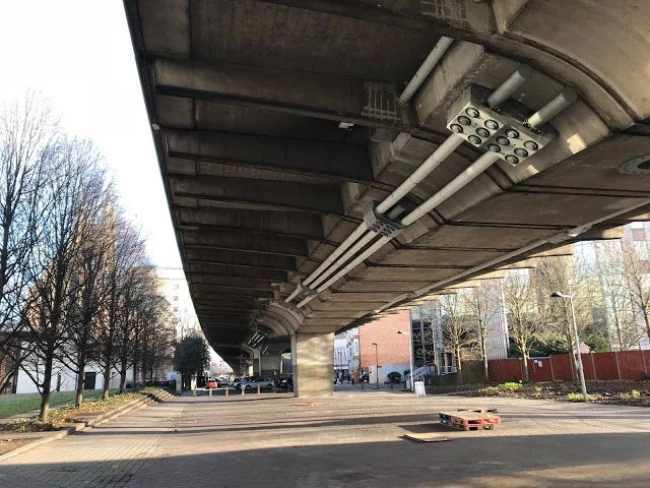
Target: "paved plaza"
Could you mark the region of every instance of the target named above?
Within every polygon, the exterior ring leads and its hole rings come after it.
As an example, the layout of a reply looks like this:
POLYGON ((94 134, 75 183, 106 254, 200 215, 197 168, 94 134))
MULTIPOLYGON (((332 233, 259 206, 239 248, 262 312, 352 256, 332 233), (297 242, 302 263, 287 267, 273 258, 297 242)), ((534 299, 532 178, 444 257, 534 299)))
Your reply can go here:
POLYGON ((182 397, 137 411, 95 428, 33 450, 0 463, 0 487, 13 487, 216 487, 223 488, 258 487, 332 488, 453 487, 611 486, 648 487, 650 478, 650 409, 523 400, 472 398, 444 395, 415 398, 406 393, 366 391, 338 391, 333 398, 303 401, 287 394, 182 397), (454 441, 422 444, 401 439, 406 432, 448 432, 435 422, 438 410, 479 406, 497 407, 504 423, 493 431, 452 432, 454 441))

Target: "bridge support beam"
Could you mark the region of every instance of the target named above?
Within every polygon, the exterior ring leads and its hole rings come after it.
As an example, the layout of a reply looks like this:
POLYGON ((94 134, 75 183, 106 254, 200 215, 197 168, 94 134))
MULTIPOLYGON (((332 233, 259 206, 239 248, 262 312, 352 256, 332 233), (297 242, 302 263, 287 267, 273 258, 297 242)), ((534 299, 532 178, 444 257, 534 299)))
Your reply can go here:
POLYGON ((332 377, 333 369, 334 333, 309 333, 300 331, 291 337, 294 396, 303 398, 326 397, 333 396, 333 384, 332 377))

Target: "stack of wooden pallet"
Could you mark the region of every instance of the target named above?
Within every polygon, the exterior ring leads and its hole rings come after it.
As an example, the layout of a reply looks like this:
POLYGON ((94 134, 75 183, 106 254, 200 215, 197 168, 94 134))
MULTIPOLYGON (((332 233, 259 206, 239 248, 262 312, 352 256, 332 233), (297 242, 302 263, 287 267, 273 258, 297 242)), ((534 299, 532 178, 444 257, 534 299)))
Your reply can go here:
POLYGON ((464 410, 462 409, 454 412, 440 412, 439 417, 442 424, 458 429, 467 431, 469 430, 494 429, 496 425, 501 424, 501 418, 496 413, 496 409, 486 409, 464 410))

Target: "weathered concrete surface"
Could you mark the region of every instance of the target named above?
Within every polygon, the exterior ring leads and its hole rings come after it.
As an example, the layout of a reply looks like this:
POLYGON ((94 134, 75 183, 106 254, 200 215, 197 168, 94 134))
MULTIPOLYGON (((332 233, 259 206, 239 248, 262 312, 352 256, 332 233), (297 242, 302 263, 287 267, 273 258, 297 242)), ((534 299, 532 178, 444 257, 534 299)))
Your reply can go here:
POLYGON ((332 395, 333 387, 333 379, 334 332, 314 333, 301 331, 291 337, 292 363, 294 382, 294 391, 296 396, 305 397, 326 397, 332 395))
POLYGON ((352 487, 400 488, 457 487, 586 487, 603 486, 646 487, 650 474, 650 410, 642 408, 499 399, 474 399, 444 395, 419 399, 405 393, 357 392, 336 393, 333 398, 314 400, 314 406, 293 406, 295 400, 284 395, 177 398, 0 463, 0 486, 13 488, 114 487, 162 488, 191 487, 343 488, 352 487), (504 423, 494 431, 464 432, 443 430, 434 422, 438 410, 485 405, 498 408, 504 423), (415 444, 400 438, 405 432, 439 431, 457 438, 447 443, 415 444))
MULTIPOLYGON (((650 156, 650 101, 646 86, 650 40, 650 1, 532 0, 505 1, 443 0, 420 2, 410 0, 337 2, 318 0, 125 0, 127 17, 172 216, 195 307, 206 336, 225 359, 238 368, 254 330, 263 326, 272 337, 286 337, 300 327, 309 332, 330 332, 367 320, 388 304, 400 306, 413 299, 475 277, 479 271, 490 271, 578 239, 565 233, 572 228, 594 223, 586 238, 604 236, 612 227, 649 214, 650 171, 633 176, 619 170, 631 158, 650 156), (275 317, 268 307, 282 308, 284 300, 354 230, 368 208, 403 182, 447 138, 447 110, 470 83, 494 90, 522 61, 534 67, 535 75, 511 96, 534 113, 566 86, 576 88, 580 99, 551 121, 559 137, 516 168, 500 161, 418 221, 298 311, 289 308, 275 317), (397 96, 442 35, 457 39, 407 105, 397 105, 397 96), (567 236, 567 242, 543 242, 556 235, 567 236)), ((432 196, 480 156, 474 147, 464 143, 401 201, 408 211, 432 196)))

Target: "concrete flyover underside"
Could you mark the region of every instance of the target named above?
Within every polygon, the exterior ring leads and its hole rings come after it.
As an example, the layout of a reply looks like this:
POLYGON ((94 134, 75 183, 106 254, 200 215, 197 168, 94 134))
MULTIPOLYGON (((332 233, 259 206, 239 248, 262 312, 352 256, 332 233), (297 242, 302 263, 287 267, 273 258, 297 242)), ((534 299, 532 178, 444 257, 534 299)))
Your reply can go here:
MULTIPOLYGON (((137 63, 180 251, 201 327, 219 354, 236 368, 269 340, 283 337, 297 348, 295 356, 310 360, 296 388, 314 395, 331 394, 331 377, 316 370, 331 368, 331 332, 370 320, 378 314, 448 286, 577 240, 605 238, 609 229, 648 217, 650 190, 650 140, 647 54, 650 50, 650 3, 642 1, 528 0, 483 2, 472 0, 407 1, 239 0, 124 0, 137 63), (522 64, 533 67, 533 75, 509 96, 532 113, 546 106, 565 86, 575 90, 579 98, 550 121, 558 137, 515 167, 499 159, 457 189, 369 255, 350 254, 359 264, 330 274, 313 292, 293 293, 358 228, 368 210, 396 190, 451 135, 447 126, 450 108, 471 84, 493 92, 522 64), (399 95, 443 36, 453 40, 404 105, 398 102, 399 95)), ((484 151, 465 141, 398 201, 403 217, 429 200, 470 167, 484 151)))

